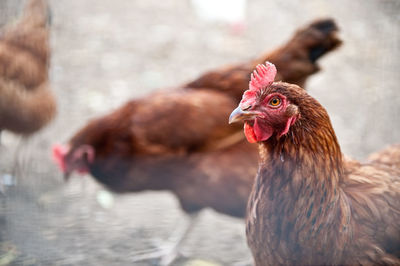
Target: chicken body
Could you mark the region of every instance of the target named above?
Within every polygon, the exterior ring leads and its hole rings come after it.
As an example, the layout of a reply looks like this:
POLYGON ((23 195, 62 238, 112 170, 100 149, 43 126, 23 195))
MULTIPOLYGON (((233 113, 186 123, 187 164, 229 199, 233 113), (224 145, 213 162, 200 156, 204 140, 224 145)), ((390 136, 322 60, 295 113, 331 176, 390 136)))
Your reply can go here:
POLYGON ((153 94, 141 99, 133 100, 108 115, 92 121, 72 138, 66 148, 57 147, 54 151, 63 170, 68 174, 75 170, 89 173, 111 190, 119 192, 127 192, 147 190, 170 190, 177 196, 185 212, 194 212, 206 207, 210 207, 224 214, 240 217, 245 215, 245 208, 257 168, 257 147, 245 142, 239 126, 229 126, 226 120, 230 112, 240 99, 242 93, 248 84, 252 66, 271 57, 286 70, 279 77, 285 80, 298 80, 301 84, 310 75, 318 70, 314 60, 338 46, 341 42, 336 36, 337 28, 332 20, 328 19, 315 22, 297 32, 289 42, 277 51, 246 63, 209 72, 198 79, 173 90, 153 94), (299 72, 298 64, 304 65, 304 72, 299 72), (316 50, 323 51, 315 58, 316 50))
POLYGON ((30 134, 38 130, 48 123, 54 115, 56 111, 56 103, 49 87, 48 70, 50 58, 49 35, 48 21, 49 19, 48 7, 45 0, 29 0, 26 6, 22 18, 15 24, 5 29, 0 35, 0 130, 9 130, 15 133, 24 134, 30 134))
POLYGON ((400 265, 400 171, 381 164, 361 164, 354 161, 344 164, 344 160, 327 112, 319 103, 300 87, 286 83, 280 82, 259 87, 259 93, 247 92, 238 108, 232 113, 231 120, 246 120, 246 133, 260 141, 260 161, 258 173, 249 200, 246 222, 246 230, 248 242, 257 266, 270 265, 400 265))

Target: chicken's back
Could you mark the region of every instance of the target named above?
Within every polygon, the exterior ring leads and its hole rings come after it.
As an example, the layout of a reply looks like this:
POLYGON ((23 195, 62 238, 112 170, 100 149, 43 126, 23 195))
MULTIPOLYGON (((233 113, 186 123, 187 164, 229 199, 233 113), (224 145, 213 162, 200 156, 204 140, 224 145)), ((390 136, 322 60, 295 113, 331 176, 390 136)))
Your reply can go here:
POLYGON ((395 144, 387 147, 382 150, 381 150, 370 155, 367 160, 373 163, 382 164, 383 164, 396 169, 400 169, 400 144, 395 144))
POLYGON ((179 89, 174 91, 156 93, 150 96, 135 101, 135 107, 131 119, 131 129, 135 137, 137 150, 144 154, 170 154, 175 153, 186 154, 198 151, 205 151, 213 148, 224 139, 236 133, 239 127, 231 127, 227 122, 227 115, 231 107, 235 105, 235 101, 225 94, 218 92, 206 90, 191 90, 179 89))
POLYGON ((400 262, 400 189, 400 171, 387 166, 386 165, 353 163, 348 171, 347 177, 344 181, 343 188, 347 196, 350 201, 354 244, 351 247, 348 253, 349 259, 351 261, 352 254, 363 254, 363 257, 358 258, 357 264, 366 265, 379 261, 387 263, 389 265, 398 265, 400 262))

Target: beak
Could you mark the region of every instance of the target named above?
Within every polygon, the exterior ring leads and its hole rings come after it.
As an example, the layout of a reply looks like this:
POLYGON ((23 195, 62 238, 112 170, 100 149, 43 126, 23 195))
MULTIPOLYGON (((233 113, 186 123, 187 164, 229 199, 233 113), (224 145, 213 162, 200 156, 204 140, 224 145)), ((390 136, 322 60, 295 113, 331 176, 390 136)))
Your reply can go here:
POLYGON ((71 174, 69 171, 66 171, 63 176, 64 176, 64 181, 67 182, 69 181, 71 174))
POLYGON ((229 120, 229 124, 230 124, 241 121, 247 120, 251 120, 255 118, 258 114, 257 112, 253 111, 243 111, 239 105, 230 115, 229 120))

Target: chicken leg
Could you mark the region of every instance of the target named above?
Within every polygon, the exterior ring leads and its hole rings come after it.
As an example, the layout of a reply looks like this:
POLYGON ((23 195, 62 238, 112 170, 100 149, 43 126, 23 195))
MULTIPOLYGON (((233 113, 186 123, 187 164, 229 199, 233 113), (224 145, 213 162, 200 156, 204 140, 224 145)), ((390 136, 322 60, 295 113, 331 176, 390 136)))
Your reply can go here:
POLYGON ((195 226, 198 220, 199 214, 200 213, 196 212, 188 215, 184 226, 177 229, 171 236, 168 240, 163 243, 159 243, 160 247, 156 249, 142 251, 134 254, 132 262, 136 262, 141 261, 152 259, 159 258, 159 266, 168 266, 172 264, 176 260, 180 254, 179 248, 186 238, 191 232, 195 226))

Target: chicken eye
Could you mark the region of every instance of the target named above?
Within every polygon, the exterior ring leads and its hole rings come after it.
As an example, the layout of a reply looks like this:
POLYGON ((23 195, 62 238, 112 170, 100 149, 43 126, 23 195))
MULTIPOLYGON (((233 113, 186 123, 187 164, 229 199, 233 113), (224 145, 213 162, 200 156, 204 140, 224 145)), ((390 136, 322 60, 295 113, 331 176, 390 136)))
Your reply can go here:
POLYGON ((277 97, 272 98, 269 102, 269 105, 273 107, 278 107, 281 103, 281 99, 277 97))

